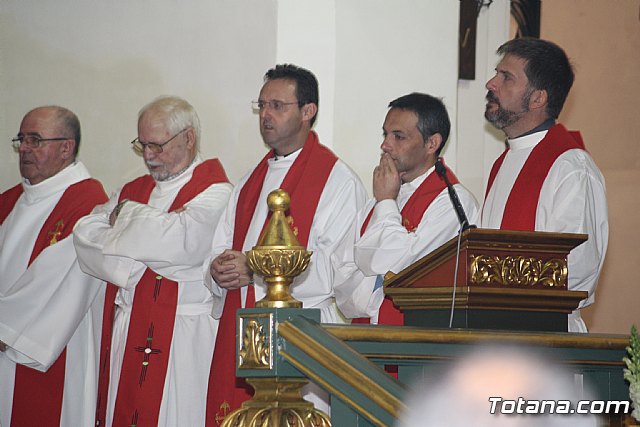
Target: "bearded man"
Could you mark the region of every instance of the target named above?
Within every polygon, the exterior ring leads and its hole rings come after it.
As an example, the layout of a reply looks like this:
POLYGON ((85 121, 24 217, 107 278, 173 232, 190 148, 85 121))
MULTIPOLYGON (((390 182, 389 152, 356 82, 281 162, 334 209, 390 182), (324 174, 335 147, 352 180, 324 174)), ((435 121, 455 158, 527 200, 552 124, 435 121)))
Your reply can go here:
POLYGON ((568 290, 588 291, 588 296, 568 318, 568 332, 588 332, 580 314, 580 309, 594 303, 594 293, 603 263, 608 241, 608 219, 604 178, 585 148, 579 133, 568 131, 563 125, 556 122, 574 80, 572 67, 565 52, 553 42, 530 38, 513 39, 502 45, 497 52, 503 56, 496 68, 496 75, 485 84, 488 90, 485 118, 497 128, 503 130, 508 138, 507 149, 495 162, 490 174, 481 217, 481 227, 494 229, 581 233, 588 234, 588 240, 571 251, 568 257, 568 290))

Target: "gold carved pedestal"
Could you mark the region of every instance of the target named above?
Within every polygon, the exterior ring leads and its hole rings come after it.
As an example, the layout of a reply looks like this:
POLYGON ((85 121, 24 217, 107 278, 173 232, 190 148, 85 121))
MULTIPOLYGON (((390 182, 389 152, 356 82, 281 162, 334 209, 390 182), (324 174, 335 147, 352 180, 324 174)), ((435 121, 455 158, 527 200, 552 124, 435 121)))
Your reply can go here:
POLYGON ((261 308, 302 308, 302 303, 291 296, 289 287, 296 276, 305 271, 308 266, 312 252, 307 251, 304 247, 300 245, 293 231, 288 223, 285 213, 290 204, 290 196, 283 190, 279 189, 273 191, 269 194, 267 202, 272 216, 264 232, 260 238, 257 246, 247 252, 247 258, 250 268, 257 274, 264 277, 264 281, 267 285, 267 294, 263 299, 257 302, 255 306, 261 308))
POLYGON ((312 253, 301 246, 289 224, 285 213, 290 206, 290 197, 284 190, 278 189, 270 193, 267 200, 272 216, 257 245, 246 254, 248 263, 253 272, 263 277, 267 287, 266 296, 256 303, 256 313, 241 313, 239 324, 241 328, 237 359, 239 370, 245 369, 265 372, 264 377, 252 377, 245 379, 256 390, 253 398, 243 403, 241 408, 226 416, 221 427, 331 427, 330 417, 320 411, 316 410, 312 404, 302 399, 300 390, 308 381, 303 378, 277 377, 273 370, 274 356, 272 352, 275 348, 272 340, 278 325, 273 325, 273 309, 292 308, 302 308, 302 303, 291 296, 289 288, 294 278, 307 269, 312 253))
POLYGON ((254 388, 255 393, 252 399, 243 403, 241 408, 235 411, 225 418, 221 427, 331 427, 330 418, 322 412, 315 409, 312 403, 306 401, 301 397, 300 390, 307 382, 306 380, 291 378, 247 378, 247 382, 254 388))

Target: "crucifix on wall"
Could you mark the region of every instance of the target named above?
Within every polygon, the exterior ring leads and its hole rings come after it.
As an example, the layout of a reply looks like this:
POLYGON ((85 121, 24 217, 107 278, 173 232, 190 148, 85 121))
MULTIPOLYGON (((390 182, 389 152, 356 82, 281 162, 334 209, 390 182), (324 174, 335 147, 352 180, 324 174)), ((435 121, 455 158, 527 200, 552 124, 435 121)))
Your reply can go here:
MULTIPOLYGON (((493 0, 460 0, 459 37, 459 79, 471 80, 475 79, 476 47, 477 19, 483 6, 489 7, 493 2, 493 0)), ((540 33, 540 20, 541 0, 511 0, 510 5, 510 13, 517 27, 516 37, 539 37, 540 33)))

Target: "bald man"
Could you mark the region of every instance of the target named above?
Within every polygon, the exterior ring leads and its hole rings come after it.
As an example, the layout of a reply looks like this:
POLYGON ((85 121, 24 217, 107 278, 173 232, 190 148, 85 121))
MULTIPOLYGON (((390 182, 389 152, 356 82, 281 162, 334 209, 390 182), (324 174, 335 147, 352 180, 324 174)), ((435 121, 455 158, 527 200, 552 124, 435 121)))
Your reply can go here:
POLYGON ((83 164, 77 160, 81 134, 79 121, 75 114, 65 108, 53 106, 35 108, 24 116, 18 135, 11 141, 18 155, 22 182, 0 195, 0 341, 0 426, 73 426, 90 425, 94 412, 97 384, 97 338, 94 332, 99 330, 104 290, 103 282, 83 273, 79 267, 70 234, 77 220, 107 199, 101 184, 92 178, 83 164))

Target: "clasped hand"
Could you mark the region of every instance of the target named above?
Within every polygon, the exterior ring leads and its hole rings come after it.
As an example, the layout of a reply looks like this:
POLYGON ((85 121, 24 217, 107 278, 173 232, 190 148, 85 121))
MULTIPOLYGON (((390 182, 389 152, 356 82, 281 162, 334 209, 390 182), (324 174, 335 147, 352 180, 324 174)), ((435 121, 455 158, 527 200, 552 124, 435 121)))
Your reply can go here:
POLYGON ((210 266, 210 274, 220 287, 227 289, 237 289, 250 284, 253 282, 253 274, 248 265, 246 257, 242 252, 231 250, 226 250, 214 259, 210 266))

